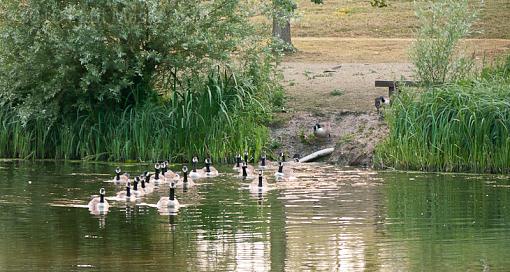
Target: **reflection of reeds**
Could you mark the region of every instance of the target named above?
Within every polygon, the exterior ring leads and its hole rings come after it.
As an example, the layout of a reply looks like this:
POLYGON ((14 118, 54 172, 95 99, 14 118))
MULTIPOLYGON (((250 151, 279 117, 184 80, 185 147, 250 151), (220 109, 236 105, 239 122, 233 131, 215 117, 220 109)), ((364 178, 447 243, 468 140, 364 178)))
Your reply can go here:
POLYGON ((146 105, 142 107, 129 107, 120 112, 100 112, 92 116, 82 115, 63 117, 61 122, 49 127, 44 120, 35 120, 24 127, 11 109, 7 108, 0 109, 0 156, 5 157, 32 158, 61 158, 72 159, 76 158, 110 160, 154 160, 163 158, 186 159, 193 154, 203 155, 209 154, 216 159, 228 157, 231 151, 247 149, 260 150, 266 138, 267 129, 260 124, 265 116, 263 99, 259 99, 260 93, 255 86, 245 83, 238 83, 234 75, 211 73, 204 84, 191 85, 183 91, 172 90, 173 94, 169 102, 163 105, 146 105))
POLYGON ((484 73, 482 78, 468 82, 433 88, 421 94, 412 93, 410 89, 405 91, 394 101, 387 118, 390 128, 390 137, 378 148, 378 155, 379 163, 389 166, 405 169, 411 169, 441 171, 498 172, 510 173, 510 88, 509 77, 510 57, 506 67, 484 73))

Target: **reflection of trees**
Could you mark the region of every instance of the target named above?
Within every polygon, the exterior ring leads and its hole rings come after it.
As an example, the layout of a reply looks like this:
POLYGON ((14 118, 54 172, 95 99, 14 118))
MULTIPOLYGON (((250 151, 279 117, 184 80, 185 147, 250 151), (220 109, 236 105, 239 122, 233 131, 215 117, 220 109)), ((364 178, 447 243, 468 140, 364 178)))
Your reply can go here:
POLYGON ((510 249, 506 232, 500 229, 510 223, 510 201, 508 188, 503 188, 486 184, 488 182, 501 185, 501 183, 508 184, 508 181, 497 181, 478 176, 424 175, 411 182, 405 177, 389 179, 385 188, 388 216, 386 228, 392 240, 401 241, 407 251, 410 265, 409 270, 435 269, 464 271, 469 270, 482 270, 485 265, 496 267, 507 267, 510 263, 507 253, 510 249))

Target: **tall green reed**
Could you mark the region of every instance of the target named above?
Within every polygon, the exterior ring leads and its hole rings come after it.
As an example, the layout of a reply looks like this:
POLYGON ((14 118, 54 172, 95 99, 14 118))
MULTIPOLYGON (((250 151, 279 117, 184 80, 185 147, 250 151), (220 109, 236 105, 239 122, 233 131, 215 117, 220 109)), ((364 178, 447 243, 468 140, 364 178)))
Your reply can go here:
POLYGON ((137 160, 142 161, 168 159, 186 161, 195 155, 200 157, 209 156, 215 160, 224 160, 236 152, 246 149, 258 152, 262 149, 268 135, 268 129, 262 124, 268 116, 267 110, 268 102, 263 93, 257 86, 244 79, 239 83, 235 75, 231 73, 217 71, 209 74, 204 81, 191 82, 182 89, 173 88, 169 100, 124 108, 124 111, 104 112, 86 116, 78 113, 73 116, 67 116, 49 128, 45 122, 36 120, 23 127, 12 109, 5 107, 0 110, 0 157, 106 160, 137 160))
POLYGON ((380 166, 393 167, 401 169, 408 169, 432 171, 452 171, 473 172, 510 173, 510 86, 508 79, 502 78, 482 78, 475 80, 432 88, 423 93, 405 90, 393 100, 393 104, 386 117, 390 128, 390 136, 377 148, 376 163, 380 166))

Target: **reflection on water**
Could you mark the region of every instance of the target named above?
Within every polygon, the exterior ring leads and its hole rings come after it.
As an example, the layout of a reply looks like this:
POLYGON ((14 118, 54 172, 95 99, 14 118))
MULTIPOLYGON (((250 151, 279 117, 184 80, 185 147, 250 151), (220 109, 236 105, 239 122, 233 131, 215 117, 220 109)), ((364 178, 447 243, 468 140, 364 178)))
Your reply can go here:
MULTIPOLYGON (((259 194, 252 194, 247 188, 250 181, 241 181, 234 172, 210 179, 197 181, 198 186, 184 191, 180 188, 175 195, 183 205, 177 214, 158 210, 155 206, 161 196, 168 196, 168 187, 164 186, 151 195, 135 203, 111 201, 108 215, 91 215, 86 207, 91 195, 97 194, 98 188, 104 187, 110 196, 123 188, 102 181, 110 179, 113 166, 107 164, 1 161, 0 166, 0 234, 0 271, 74 271, 115 270, 230 271, 413 271, 421 270, 458 271, 496 271, 510 268, 510 182, 507 176, 495 176, 375 172, 370 170, 342 169, 327 165, 311 164, 293 166, 297 182, 275 183, 271 170, 266 173, 272 190, 259 194)), ((139 173, 149 165, 125 165, 122 170, 139 173)), ((219 167, 229 173, 230 167, 219 167)))

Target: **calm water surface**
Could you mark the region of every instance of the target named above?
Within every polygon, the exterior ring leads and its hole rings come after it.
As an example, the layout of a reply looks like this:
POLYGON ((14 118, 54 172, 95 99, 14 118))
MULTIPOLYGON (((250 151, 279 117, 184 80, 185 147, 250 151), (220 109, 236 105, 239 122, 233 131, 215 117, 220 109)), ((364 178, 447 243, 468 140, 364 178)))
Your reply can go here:
MULTIPOLYGON (((393 173, 335 167, 319 164, 309 164, 294 168, 299 181, 274 184, 274 189, 262 195, 253 195, 245 189, 248 183, 238 179, 228 167, 219 168, 224 173, 220 177, 197 181, 199 186, 186 192, 178 189, 177 197, 185 206, 175 215, 161 215, 157 209, 145 204, 156 204, 160 196, 167 196, 168 190, 165 186, 136 205, 109 201, 113 206, 106 216, 92 216, 84 206, 100 187, 105 187, 109 196, 122 189, 104 181, 112 178, 114 165, 80 163, 0 161, 0 271, 141 271, 145 270, 188 271, 458 271, 510 271, 510 179, 506 176, 452 175, 413 173, 393 173)), ((122 170, 138 174, 149 166, 141 165, 124 165, 122 170)))

